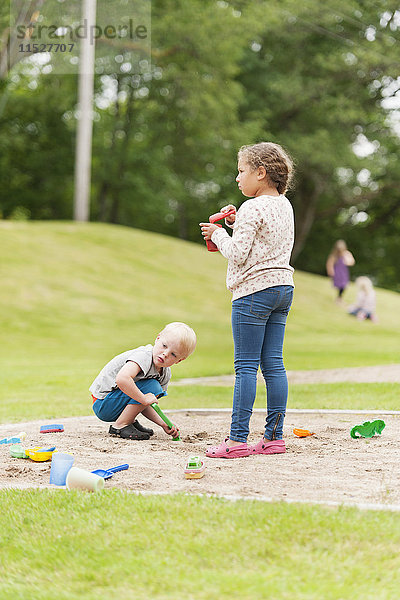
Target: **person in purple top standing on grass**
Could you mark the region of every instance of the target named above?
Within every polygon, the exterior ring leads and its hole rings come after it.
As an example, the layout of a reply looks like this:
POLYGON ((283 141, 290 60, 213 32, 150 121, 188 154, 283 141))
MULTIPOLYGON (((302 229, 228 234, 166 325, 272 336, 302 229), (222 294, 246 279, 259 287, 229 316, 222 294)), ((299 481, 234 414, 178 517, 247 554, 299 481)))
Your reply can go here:
POLYGON ((333 284, 338 291, 338 295, 336 301, 341 304, 342 300, 342 295, 350 280, 349 268, 355 264, 355 260, 351 252, 347 248, 346 242, 343 240, 337 240, 334 245, 331 252, 328 257, 326 264, 327 275, 332 278, 333 284))

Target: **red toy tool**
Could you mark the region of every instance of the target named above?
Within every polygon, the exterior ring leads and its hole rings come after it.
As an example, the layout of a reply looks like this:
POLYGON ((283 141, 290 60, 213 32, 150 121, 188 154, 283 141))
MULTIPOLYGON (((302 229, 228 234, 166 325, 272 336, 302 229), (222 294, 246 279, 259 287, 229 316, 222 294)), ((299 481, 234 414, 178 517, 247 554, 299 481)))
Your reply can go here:
POLYGON ((64 428, 62 424, 52 424, 50 425, 44 425, 40 427, 40 433, 60 432, 64 432, 64 428))
MULTIPOLYGON (((233 209, 228 212, 224 213, 220 212, 214 214, 209 217, 209 222, 214 224, 215 223, 220 220, 224 219, 229 216, 235 214, 236 214, 236 209, 233 209)), ((217 252, 218 250, 217 246, 210 240, 206 240, 206 243, 208 251, 213 252, 217 252)), ((218 227, 222 227, 222 225, 217 224, 218 227)))

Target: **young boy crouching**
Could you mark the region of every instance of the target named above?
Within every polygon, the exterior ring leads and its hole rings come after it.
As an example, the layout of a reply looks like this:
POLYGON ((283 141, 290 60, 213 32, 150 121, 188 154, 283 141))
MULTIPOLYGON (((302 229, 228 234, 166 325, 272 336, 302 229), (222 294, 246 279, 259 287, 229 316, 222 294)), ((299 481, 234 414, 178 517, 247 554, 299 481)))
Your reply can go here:
POLYGON ((154 430, 143 427, 136 419, 140 413, 164 429, 167 434, 176 437, 179 433, 178 427, 169 428, 150 405, 165 394, 171 377, 171 366, 184 360, 194 351, 196 344, 196 335, 192 328, 182 322, 174 322, 166 325, 156 338, 154 345, 149 344, 119 354, 106 364, 89 388, 93 399, 93 410, 98 418, 106 422, 113 422, 109 429, 111 435, 132 440, 140 440, 149 439, 154 430))

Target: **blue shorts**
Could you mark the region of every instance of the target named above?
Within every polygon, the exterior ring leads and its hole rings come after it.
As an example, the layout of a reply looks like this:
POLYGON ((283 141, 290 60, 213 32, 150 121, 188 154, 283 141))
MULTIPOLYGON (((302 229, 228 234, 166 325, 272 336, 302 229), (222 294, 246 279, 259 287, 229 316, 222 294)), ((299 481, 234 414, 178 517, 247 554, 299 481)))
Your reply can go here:
MULTIPOLYGON (((103 399, 96 399, 93 404, 93 411, 100 420, 107 422, 113 422, 117 420, 127 405, 132 404, 140 405, 141 403, 136 401, 126 394, 117 388, 118 389, 113 390, 103 399)), ((134 382, 143 394, 152 393, 158 398, 167 395, 167 394, 162 388, 158 380, 154 379, 145 379, 134 382)))

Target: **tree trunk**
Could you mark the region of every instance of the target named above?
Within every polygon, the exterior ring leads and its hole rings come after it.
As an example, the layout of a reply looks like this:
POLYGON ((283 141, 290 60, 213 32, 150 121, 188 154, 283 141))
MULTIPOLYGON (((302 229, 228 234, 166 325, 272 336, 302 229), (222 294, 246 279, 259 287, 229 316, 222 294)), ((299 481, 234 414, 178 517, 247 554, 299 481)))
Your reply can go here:
POLYGON ((302 189, 299 190, 299 198, 300 202, 296 203, 298 208, 295 212, 296 229, 295 242, 292 254, 292 260, 295 261, 305 246, 308 236, 316 218, 316 213, 318 204, 318 200, 324 188, 324 184, 321 180, 304 179, 302 189))
POLYGON ((119 185, 123 177, 124 172, 126 168, 126 158, 128 151, 128 147, 132 132, 132 125, 133 105, 134 101, 132 88, 129 88, 130 91, 126 101, 126 109, 123 129, 125 133, 125 136, 121 144, 119 154, 120 158, 118 162, 117 174, 118 184, 114 189, 114 191, 110 213, 110 223, 117 223, 120 204, 120 190, 122 186, 119 185))
POLYGON ((315 219, 316 207, 316 198, 309 197, 306 206, 302 205, 301 208, 301 214, 296 219, 296 230, 295 241, 292 256, 293 262, 298 257, 303 249, 315 219))

